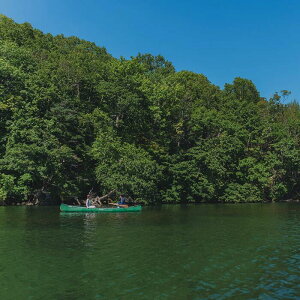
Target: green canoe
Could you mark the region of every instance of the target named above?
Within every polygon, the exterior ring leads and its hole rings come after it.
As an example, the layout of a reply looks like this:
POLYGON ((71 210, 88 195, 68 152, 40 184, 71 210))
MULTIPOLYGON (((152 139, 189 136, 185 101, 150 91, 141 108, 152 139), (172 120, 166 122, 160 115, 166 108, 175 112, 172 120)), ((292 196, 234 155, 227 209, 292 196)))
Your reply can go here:
POLYGON ((137 205, 139 206, 130 206, 127 208, 120 207, 104 208, 90 208, 79 206, 75 206, 63 204, 60 205, 60 210, 63 212, 98 212, 96 213, 101 212, 134 212, 141 211, 142 207, 143 206, 137 205))

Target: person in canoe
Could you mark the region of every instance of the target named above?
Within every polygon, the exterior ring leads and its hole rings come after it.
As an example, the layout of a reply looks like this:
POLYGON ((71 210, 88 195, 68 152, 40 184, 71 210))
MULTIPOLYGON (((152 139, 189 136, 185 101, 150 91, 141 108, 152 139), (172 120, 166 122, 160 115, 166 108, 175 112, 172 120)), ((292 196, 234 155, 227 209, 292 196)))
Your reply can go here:
POLYGON ((87 195, 86 203, 86 207, 89 208, 95 208, 94 204, 93 206, 92 203, 91 196, 89 195, 87 195))
POLYGON ((121 205, 126 205, 126 202, 127 200, 123 194, 121 194, 120 197, 118 204, 121 205))
POLYGON ((124 195, 125 194, 121 194, 119 199, 118 203, 109 203, 111 204, 119 207, 123 207, 127 208, 128 206, 126 202, 127 200, 124 195))

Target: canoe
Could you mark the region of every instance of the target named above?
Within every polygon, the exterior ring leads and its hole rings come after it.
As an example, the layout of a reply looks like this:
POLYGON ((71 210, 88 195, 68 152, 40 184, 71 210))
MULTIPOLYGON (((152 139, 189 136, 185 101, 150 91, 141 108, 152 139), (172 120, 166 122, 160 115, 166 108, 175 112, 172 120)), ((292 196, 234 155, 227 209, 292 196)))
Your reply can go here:
POLYGON ((137 205, 139 206, 130 206, 126 208, 122 207, 104 208, 90 208, 79 206, 75 206, 71 205, 61 204, 60 207, 60 211, 65 212, 91 212, 95 213, 95 212, 99 213, 106 212, 134 212, 141 211, 142 207, 143 206, 137 205))

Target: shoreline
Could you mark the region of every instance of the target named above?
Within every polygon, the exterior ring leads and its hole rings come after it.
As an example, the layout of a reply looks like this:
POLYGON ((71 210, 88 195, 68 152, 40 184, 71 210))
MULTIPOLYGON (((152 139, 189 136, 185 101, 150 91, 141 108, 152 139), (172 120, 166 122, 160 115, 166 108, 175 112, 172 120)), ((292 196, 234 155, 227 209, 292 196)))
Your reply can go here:
MULTIPOLYGON (((189 205, 194 204, 192 205, 211 204, 233 204, 231 205, 238 204, 262 204, 283 203, 300 203, 300 199, 285 199, 287 200, 274 201, 270 201, 250 202, 217 202, 219 201, 213 202, 193 202, 189 203, 183 202, 179 203, 173 202, 151 203, 147 204, 141 203, 137 203, 135 204, 145 206, 152 207, 150 206, 171 205, 189 205)), ((14 203, 10 204, 0 203, 0 207, 3 206, 9 207, 10 206, 32 206, 36 207, 49 206, 58 206, 61 204, 55 203, 36 204, 29 202, 21 202, 17 203, 14 203)))

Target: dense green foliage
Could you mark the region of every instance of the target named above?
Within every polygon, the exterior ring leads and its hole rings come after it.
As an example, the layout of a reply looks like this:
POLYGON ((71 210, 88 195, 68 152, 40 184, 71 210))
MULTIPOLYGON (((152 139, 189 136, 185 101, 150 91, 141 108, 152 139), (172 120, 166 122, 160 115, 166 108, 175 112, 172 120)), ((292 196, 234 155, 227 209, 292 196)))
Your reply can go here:
POLYGON ((186 71, 176 72, 172 64, 160 56, 139 55, 130 59, 117 59, 108 54, 105 49, 75 37, 53 36, 33 29, 29 23, 17 24, 5 16, 0 17, 0 201, 8 203, 34 199, 41 192, 50 194, 52 199, 65 199, 76 196, 83 197, 92 187, 100 194, 116 189, 146 202, 195 202, 207 201, 242 202, 268 200, 272 201, 299 196, 300 139, 300 110, 297 103, 284 104, 280 102, 281 97, 287 97, 289 93, 285 90, 268 100, 261 98, 255 86, 250 80, 238 78, 231 84, 226 84, 223 90, 212 84, 204 75, 186 71))

